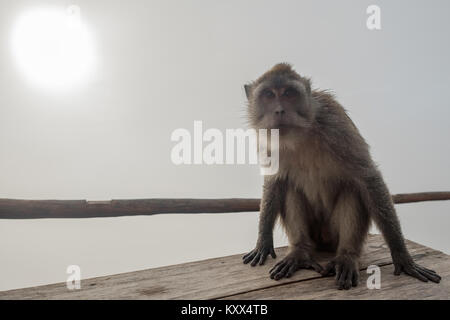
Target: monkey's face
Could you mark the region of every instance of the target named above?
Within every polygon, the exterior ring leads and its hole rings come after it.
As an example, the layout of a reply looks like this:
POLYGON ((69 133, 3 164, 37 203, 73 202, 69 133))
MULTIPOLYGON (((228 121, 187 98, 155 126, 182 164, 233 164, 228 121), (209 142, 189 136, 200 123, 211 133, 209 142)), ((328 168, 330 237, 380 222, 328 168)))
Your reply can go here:
POLYGON ((256 129, 264 128, 269 129, 279 129, 281 133, 288 131, 295 128, 306 128, 310 126, 312 116, 311 103, 311 94, 309 86, 301 80, 293 79, 285 79, 282 77, 275 77, 262 82, 252 89, 249 98, 249 119, 252 126, 256 129))

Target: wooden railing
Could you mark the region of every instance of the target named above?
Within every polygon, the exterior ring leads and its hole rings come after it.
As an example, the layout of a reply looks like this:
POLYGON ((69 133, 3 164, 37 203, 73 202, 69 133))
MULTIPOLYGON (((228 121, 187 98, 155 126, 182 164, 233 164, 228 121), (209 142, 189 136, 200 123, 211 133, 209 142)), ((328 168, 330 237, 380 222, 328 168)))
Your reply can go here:
MULTIPOLYGON (((245 212, 259 211, 260 199, 252 199, 232 198, 230 199, 143 199, 121 200, 97 201, 75 200, 30 200, 0 199, 0 219, 32 219, 55 218, 89 218, 150 215, 168 213, 173 213, 177 214, 245 212)), ((423 192, 421 193, 397 194, 391 196, 395 204, 427 201, 446 200, 450 200, 450 192, 423 192)))

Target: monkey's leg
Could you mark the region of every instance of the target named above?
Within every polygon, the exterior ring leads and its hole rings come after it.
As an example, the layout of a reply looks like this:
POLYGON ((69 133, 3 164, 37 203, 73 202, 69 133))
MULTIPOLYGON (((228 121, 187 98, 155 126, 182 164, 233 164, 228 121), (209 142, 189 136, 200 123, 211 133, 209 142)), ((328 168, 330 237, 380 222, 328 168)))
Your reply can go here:
POLYGON ((291 186, 286 193, 285 209, 282 216, 282 223, 289 239, 289 252, 286 257, 275 265, 270 271, 270 278, 278 280, 284 277, 290 277, 293 273, 299 269, 313 269, 319 273, 322 271, 322 267, 312 259, 312 254, 314 249, 314 245, 308 233, 308 220, 307 216, 311 209, 307 200, 303 193, 296 190, 291 186))
POLYGON ((333 231, 338 233, 339 240, 336 257, 328 263, 322 273, 322 275, 335 275, 336 283, 339 289, 349 289, 353 286, 357 286, 359 279, 359 260, 363 244, 366 238, 368 232, 370 221, 368 215, 361 206, 359 198, 353 193, 343 191, 339 196, 332 214, 331 221, 331 227, 333 231))
POLYGON ((263 265, 269 253, 274 259, 276 256, 273 245, 273 230, 276 219, 280 213, 282 202, 284 199, 284 193, 283 182, 270 176, 266 176, 263 188, 263 194, 260 207, 261 207, 259 226, 259 231, 257 243, 255 249, 243 256, 243 263, 246 264, 251 262, 251 266, 255 266, 256 264, 263 265))
POLYGON ((436 283, 440 283, 441 277, 434 271, 421 266, 415 263, 407 250, 397 215, 390 195, 387 187, 384 182, 380 173, 366 179, 367 187, 369 192, 368 199, 369 209, 373 219, 382 233, 390 249, 395 268, 394 275, 399 275, 403 272, 422 281, 426 282, 429 280, 436 283))

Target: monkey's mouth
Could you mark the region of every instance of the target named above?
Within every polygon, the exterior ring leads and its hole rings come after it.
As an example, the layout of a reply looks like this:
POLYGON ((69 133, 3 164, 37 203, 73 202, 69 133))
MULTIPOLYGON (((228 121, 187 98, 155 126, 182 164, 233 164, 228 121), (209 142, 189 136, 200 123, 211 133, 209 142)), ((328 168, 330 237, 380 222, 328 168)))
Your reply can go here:
POLYGON ((308 121, 304 118, 300 117, 296 117, 292 118, 287 117, 283 119, 276 118, 272 119, 271 128, 274 129, 278 129, 285 132, 290 131, 296 129, 303 129, 309 127, 309 125, 308 121))
POLYGON ((291 129, 296 127, 296 126, 292 124, 285 121, 274 121, 272 128, 275 129, 291 129))

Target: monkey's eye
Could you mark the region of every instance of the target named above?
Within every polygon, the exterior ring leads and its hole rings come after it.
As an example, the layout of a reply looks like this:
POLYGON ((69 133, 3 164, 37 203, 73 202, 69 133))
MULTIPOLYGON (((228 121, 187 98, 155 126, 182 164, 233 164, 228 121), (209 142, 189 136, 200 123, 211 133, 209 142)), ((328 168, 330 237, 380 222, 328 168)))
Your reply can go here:
POLYGON ((288 88, 284 91, 283 96, 289 98, 293 97, 297 95, 297 91, 295 89, 291 88, 288 88))
POLYGON ((272 99, 275 97, 275 94, 270 90, 267 89, 263 91, 263 95, 265 98, 272 99))

